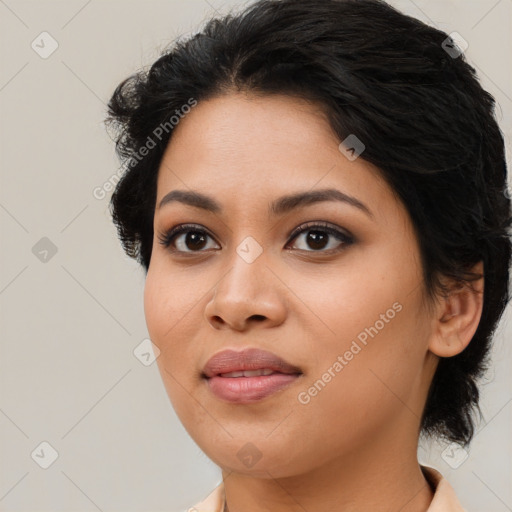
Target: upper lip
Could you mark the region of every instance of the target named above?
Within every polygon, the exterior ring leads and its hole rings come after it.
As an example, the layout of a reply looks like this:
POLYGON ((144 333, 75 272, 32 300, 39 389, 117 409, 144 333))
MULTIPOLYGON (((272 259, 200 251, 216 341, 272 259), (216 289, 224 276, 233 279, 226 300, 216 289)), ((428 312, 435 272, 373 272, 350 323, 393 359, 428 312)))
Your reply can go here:
POLYGON ((267 369, 286 374, 299 374, 303 372, 297 367, 292 365, 273 353, 255 348, 250 348, 240 351, 230 349, 219 352, 210 358, 203 369, 203 375, 208 378, 218 375, 235 371, 267 369))

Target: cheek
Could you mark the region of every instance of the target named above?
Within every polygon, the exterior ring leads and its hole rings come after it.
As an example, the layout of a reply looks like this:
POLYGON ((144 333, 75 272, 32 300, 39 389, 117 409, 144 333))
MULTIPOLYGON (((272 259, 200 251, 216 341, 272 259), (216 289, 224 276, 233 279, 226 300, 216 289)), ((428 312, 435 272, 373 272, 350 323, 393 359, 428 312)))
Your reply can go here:
POLYGON ((203 292, 200 288, 191 285, 190 277, 167 271, 160 271, 156 264, 149 268, 144 287, 144 310, 146 322, 151 338, 161 349, 171 344, 176 344, 176 340, 183 339, 186 335, 188 317, 198 313, 194 308, 198 306, 198 302, 203 292))
POLYGON ((158 278, 156 274, 150 267, 146 278, 144 290, 144 313, 149 334, 152 341, 163 351, 165 328, 169 329, 169 325, 165 320, 166 316, 171 313, 168 306, 169 296, 169 292, 166 292, 167 288, 163 284, 158 278))
MULTIPOLYGON (((354 424, 370 429, 404 407, 404 403, 415 403, 421 384, 422 368, 428 345, 429 325, 421 300, 421 282, 417 278, 414 267, 409 266, 412 272, 398 276, 397 267, 387 272, 371 269, 363 273, 347 274, 335 282, 330 281, 318 286, 310 304, 326 328, 322 340, 311 347, 314 364, 301 389, 304 410, 298 409, 307 416, 307 409, 323 415, 326 420, 334 429, 351 429, 354 424)), ((310 316, 320 325, 316 316, 310 316)))
POLYGON ((144 309, 147 328, 151 340, 160 350, 159 356, 156 360, 165 389, 175 411, 185 425, 193 421, 190 417, 194 409, 194 403, 190 396, 191 389, 188 380, 191 375, 191 355, 186 351, 190 349, 190 344, 186 344, 186 314, 190 309, 189 300, 194 302, 192 297, 183 301, 183 294, 180 294, 180 285, 174 281, 157 272, 155 267, 149 269, 146 279, 144 291, 144 309))
POLYGON ((300 424, 301 438, 305 443, 304 450, 312 450, 311 455, 318 459, 329 456, 329 450, 346 450, 348 446, 362 445, 385 425, 392 424, 395 418, 402 417, 411 422, 422 413, 417 410, 417 394, 422 366, 422 356, 418 346, 414 347, 414 340, 407 339, 410 334, 409 320, 402 316, 404 309, 374 336, 369 335, 365 345, 356 338, 340 340, 336 346, 332 345, 328 356, 324 355, 322 361, 304 381, 303 386, 297 390, 294 419, 300 424), (308 439, 323 439, 331 439, 329 444, 307 442, 308 439), (318 452, 324 448, 325 453, 318 452))
POLYGON ((177 398, 180 385, 192 392, 192 381, 195 377, 194 366, 197 362, 197 346, 189 341, 198 339, 198 332, 201 328, 201 322, 197 320, 201 314, 200 308, 205 306, 200 302, 206 291, 201 286, 193 284, 190 275, 183 272, 172 272, 159 269, 156 260, 154 266, 149 268, 146 278, 144 293, 144 310, 147 328, 152 341, 160 350, 160 354, 157 360, 158 366, 169 395, 174 402, 173 397, 177 398))
POLYGON ((325 351, 348 349, 352 340, 359 337, 363 343, 375 330, 376 323, 378 332, 389 331, 388 326, 401 314, 396 311, 400 308, 400 301, 403 296, 399 282, 390 277, 383 277, 383 275, 391 276, 389 272, 385 273, 380 269, 360 269, 352 268, 335 269, 323 275, 318 275, 313 278, 295 280, 294 293, 308 306, 304 308, 305 316, 301 315, 301 324, 323 338, 322 343, 316 343, 314 350, 325 351))

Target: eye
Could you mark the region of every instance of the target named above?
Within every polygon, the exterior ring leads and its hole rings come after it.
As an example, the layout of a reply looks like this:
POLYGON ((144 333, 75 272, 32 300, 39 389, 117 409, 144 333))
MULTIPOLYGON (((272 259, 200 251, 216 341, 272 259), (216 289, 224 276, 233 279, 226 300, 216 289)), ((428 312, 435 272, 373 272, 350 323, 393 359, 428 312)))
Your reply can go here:
MULTIPOLYGON (((324 222, 311 222, 294 230, 290 236, 290 240, 298 239, 302 235, 308 235, 303 238, 303 247, 306 243, 311 249, 299 247, 299 250, 310 252, 322 252, 331 253, 343 250, 344 246, 352 244, 355 240, 352 236, 324 222)), ((175 227, 167 232, 159 234, 158 238, 160 243, 167 248, 171 247, 173 252, 190 253, 205 252, 205 249, 220 248, 219 246, 208 247, 208 239, 214 240, 208 232, 197 225, 191 224, 184 224, 175 227)))
POLYGON ((350 245, 354 242, 354 238, 350 235, 339 230, 324 222, 311 222, 296 229, 290 236, 292 240, 297 239, 303 235, 307 235, 302 238, 303 242, 303 246, 298 249, 309 252, 325 252, 327 253, 338 252, 344 249, 346 245, 350 245), (305 246, 311 247, 311 249, 305 248, 305 246))
POLYGON ((208 238, 212 238, 205 230, 200 228, 196 225, 190 224, 185 224, 174 227, 169 231, 158 236, 160 242, 164 247, 169 248, 172 244, 173 248, 172 251, 189 253, 200 252, 205 248, 209 249, 205 243, 208 238))

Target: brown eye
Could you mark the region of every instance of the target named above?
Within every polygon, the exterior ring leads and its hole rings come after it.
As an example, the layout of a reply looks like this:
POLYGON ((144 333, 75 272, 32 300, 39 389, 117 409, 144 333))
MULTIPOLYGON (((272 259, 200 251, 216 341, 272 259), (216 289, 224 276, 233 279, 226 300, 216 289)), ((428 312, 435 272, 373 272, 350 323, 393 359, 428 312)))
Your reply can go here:
POLYGON ((162 245, 167 248, 172 247, 172 250, 178 252, 203 252, 204 248, 209 249, 212 247, 207 247, 208 239, 214 239, 204 230, 199 228, 195 225, 182 225, 176 227, 165 233, 159 236, 159 240, 162 245))
POLYGON ((354 241, 353 237, 327 224, 311 223, 297 229, 291 236, 292 240, 297 239, 303 235, 303 246, 298 249, 309 252, 336 252, 348 245, 352 244, 354 241))

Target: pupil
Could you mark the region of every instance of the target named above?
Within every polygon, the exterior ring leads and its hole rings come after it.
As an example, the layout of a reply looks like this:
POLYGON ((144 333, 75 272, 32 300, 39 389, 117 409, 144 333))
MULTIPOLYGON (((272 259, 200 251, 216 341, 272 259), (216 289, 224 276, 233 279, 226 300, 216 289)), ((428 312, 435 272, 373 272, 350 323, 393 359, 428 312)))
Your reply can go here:
POLYGON ((186 246, 190 249, 201 249, 204 244, 205 240, 205 238, 204 234, 196 232, 189 232, 186 237, 186 246), (192 247, 189 246, 192 245, 192 247))
POLYGON ((328 235, 325 233, 318 231, 309 231, 308 234, 308 238, 307 243, 314 249, 320 249, 324 248, 326 244, 325 243, 327 239, 328 235), (323 241, 324 243, 321 242, 323 241))

